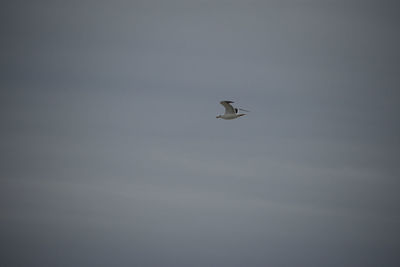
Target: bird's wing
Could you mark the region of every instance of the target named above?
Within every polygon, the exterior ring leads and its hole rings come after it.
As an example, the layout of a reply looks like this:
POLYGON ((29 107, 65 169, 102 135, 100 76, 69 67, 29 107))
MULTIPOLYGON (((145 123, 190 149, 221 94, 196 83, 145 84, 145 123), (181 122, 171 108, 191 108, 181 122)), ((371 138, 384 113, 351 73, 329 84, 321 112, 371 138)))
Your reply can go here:
POLYGON ((234 109, 230 103, 234 103, 231 101, 222 101, 219 103, 225 107, 225 114, 235 114, 235 110, 234 109))

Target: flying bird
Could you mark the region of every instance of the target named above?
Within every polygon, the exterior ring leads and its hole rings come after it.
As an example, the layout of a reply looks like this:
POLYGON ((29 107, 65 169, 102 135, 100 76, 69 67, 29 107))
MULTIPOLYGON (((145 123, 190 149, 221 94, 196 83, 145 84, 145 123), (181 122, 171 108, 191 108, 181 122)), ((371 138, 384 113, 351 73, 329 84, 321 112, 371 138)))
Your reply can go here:
POLYGON ((220 104, 224 106, 225 110, 225 113, 222 115, 217 116, 216 118, 223 118, 221 119, 229 120, 234 119, 245 115, 247 114, 241 113, 243 114, 238 114, 238 112, 239 110, 247 112, 249 112, 249 111, 242 109, 238 108, 235 108, 230 104, 235 102, 231 101, 221 101, 220 104))

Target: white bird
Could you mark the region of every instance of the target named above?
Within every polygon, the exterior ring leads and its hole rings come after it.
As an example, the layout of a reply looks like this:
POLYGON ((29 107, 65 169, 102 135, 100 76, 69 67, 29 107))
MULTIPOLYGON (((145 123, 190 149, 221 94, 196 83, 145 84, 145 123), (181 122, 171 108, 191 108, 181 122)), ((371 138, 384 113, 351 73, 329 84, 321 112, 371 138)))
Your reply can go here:
POLYGON ((235 102, 231 101, 222 101, 219 103, 225 107, 225 113, 222 115, 217 116, 216 118, 221 118, 227 120, 229 120, 234 119, 245 115, 247 114, 241 113, 243 114, 238 114, 238 112, 239 110, 247 112, 249 112, 249 111, 242 109, 235 108, 230 104, 235 102))

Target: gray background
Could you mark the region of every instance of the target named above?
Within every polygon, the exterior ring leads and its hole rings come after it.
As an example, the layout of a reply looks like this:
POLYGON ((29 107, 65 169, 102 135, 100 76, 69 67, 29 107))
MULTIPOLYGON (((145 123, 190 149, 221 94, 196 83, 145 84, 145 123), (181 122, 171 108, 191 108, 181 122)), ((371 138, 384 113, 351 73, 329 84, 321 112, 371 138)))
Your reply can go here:
POLYGON ((389 266, 400 266, 399 156, 399 117, 400 47, 398 6, 395 1, 311 0, 237 1, 202 0, 81 1, 2 1, 1 6, 1 57, 0 208, 0 266, 389 266), (248 115, 232 121, 215 119, 223 110, 219 100, 232 100, 240 107, 251 110, 248 115))

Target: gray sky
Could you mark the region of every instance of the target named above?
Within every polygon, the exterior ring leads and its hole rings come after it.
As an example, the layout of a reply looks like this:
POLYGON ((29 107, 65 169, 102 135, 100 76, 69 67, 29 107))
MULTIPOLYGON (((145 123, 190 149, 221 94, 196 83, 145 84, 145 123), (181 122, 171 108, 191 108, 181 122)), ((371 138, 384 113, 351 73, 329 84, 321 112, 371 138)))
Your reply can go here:
POLYGON ((201 0, 81 1, 6 1, 2 3, 0 57, 1 78, 0 187, 0 247, 2 254, 0 265, 11 266, 383 266, 400 266, 400 197, 399 122, 400 44, 398 6, 397 1, 307 0, 243 1, 201 0), (219 100, 233 100, 241 107, 251 110, 250 115, 231 121, 215 119, 223 110, 219 100))

